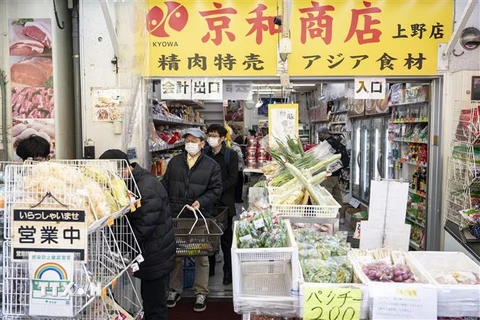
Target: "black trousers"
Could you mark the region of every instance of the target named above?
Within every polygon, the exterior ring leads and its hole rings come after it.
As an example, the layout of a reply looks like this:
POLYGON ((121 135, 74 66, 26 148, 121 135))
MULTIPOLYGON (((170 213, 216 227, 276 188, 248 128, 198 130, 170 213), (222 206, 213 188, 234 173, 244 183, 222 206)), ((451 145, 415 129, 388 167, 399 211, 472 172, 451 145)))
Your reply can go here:
POLYGON ((168 320, 167 309, 167 295, 169 283, 169 274, 160 279, 150 280, 141 280, 141 294, 143 302, 144 316, 144 320, 168 320))
POLYGON ((239 171, 238 174, 237 185, 236 183, 235 190, 235 200, 237 203, 241 203, 242 201, 243 194, 244 176, 243 171, 239 171))
MULTIPOLYGON (((233 238, 232 221, 232 217, 229 217, 227 227, 222 236, 221 237, 221 249, 223 253, 223 261, 224 259, 223 270, 224 274, 232 272, 231 257, 231 250, 233 238)), ((214 271, 216 262, 215 258, 216 254, 209 256, 210 270, 214 271)))

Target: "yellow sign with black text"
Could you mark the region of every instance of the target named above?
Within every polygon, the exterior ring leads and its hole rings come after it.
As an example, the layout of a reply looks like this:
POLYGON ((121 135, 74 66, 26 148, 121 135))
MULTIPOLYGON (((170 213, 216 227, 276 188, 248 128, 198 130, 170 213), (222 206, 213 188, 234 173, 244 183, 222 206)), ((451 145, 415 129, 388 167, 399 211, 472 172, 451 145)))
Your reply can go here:
POLYGON ((404 75, 437 75, 437 54, 439 43, 448 43, 452 30, 454 0, 384 1, 340 1, 336 0, 318 1, 292 0, 291 32, 292 52, 288 59, 290 75, 303 76, 404 75))
MULTIPOLYGON (((292 43, 292 52, 288 58, 288 71, 291 76, 382 76, 437 75, 438 44, 449 42, 453 27, 453 0, 427 0, 395 1, 330 0, 324 1, 294 0, 291 9, 290 35, 292 43)), ((147 19, 149 65, 145 75, 154 77, 191 76, 277 76, 277 47, 282 27, 274 23, 274 18, 282 13, 281 2, 269 0, 265 1, 245 1, 231 0, 201 1, 187 0, 169 1, 149 0, 147 19)))
POLYGON ((273 21, 277 14, 277 1, 195 1, 167 1, 149 0, 147 20, 147 29, 149 33, 149 69, 146 76, 270 76, 277 74, 277 46, 280 29, 273 21))

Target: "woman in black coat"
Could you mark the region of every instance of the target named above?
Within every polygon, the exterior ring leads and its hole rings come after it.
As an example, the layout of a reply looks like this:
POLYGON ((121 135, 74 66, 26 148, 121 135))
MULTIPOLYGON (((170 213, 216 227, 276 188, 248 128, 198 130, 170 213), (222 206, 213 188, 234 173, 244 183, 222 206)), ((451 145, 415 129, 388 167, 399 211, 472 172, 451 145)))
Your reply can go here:
POLYGON ((110 149, 101 155, 99 159, 117 159, 126 160, 129 165, 141 196, 141 205, 136 211, 127 213, 127 217, 131 223, 133 230, 141 249, 144 261, 139 264, 139 270, 132 274, 141 280, 141 291, 145 320, 167 320, 167 295, 169 275, 174 266, 176 249, 172 220, 167 192, 163 185, 152 174, 135 163, 129 164, 127 155, 123 151, 110 149))

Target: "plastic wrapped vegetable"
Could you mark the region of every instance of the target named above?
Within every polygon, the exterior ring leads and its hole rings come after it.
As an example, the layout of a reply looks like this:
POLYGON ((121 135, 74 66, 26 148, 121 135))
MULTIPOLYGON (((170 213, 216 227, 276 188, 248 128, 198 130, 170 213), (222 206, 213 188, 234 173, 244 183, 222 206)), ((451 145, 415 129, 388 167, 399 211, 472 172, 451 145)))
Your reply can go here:
POLYGON ((416 282, 413 273, 407 265, 398 263, 400 264, 393 265, 392 276, 392 280, 395 282, 400 282, 411 283, 416 282))
POLYGON ((343 258, 333 258, 328 260, 314 259, 306 259, 301 262, 303 272, 304 276, 306 282, 323 283, 352 283, 352 267, 349 263, 347 259, 343 258))
POLYGON ((368 278, 373 281, 378 281, 387 282, 391 281, 393 274, 392 266, 388 263, 383 261, 380 261, 376 262, 364 265, 362 268, 363 271, 368 278))

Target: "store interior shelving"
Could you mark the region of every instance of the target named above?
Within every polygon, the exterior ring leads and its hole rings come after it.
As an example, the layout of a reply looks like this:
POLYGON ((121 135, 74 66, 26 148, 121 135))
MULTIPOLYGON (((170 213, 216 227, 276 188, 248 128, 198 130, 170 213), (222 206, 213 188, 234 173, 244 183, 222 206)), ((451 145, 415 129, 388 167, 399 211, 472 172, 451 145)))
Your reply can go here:
POLYGON ((151 162, 150 165, 152 173, 161 178, 165 172, 168 162, 171 158, 180 152, 180 148, 184 146, 183 138, 182 137, 186 129, 193 127, 204 127, 205 125, 202 110, 205 110, 205 105, 203 101, 193 100, 162 100, 158 93, 152 90, 158 85, 153 84, 148 88, 152 88, 148 93, 148 101, 151 108, 152 116, 152 126, 150 130, 150 138, 149 149, 151 162))
POLYGON ((391 87, 389 104, 391 108, 391 116, 389 120, 390 162, 390 178, 401 179, 410 183, 408 199, 406 223, 411 224, 410 248, 414 250, 425 250, 426 246, 425 242, 427 229, 427 216, 428 208, 427 204, 428 176, 429 125, 429 117, 430 103, 428 99, 429 95, 429 86, 412 86, 406 87, 402 84, 396 84, 391 87))

